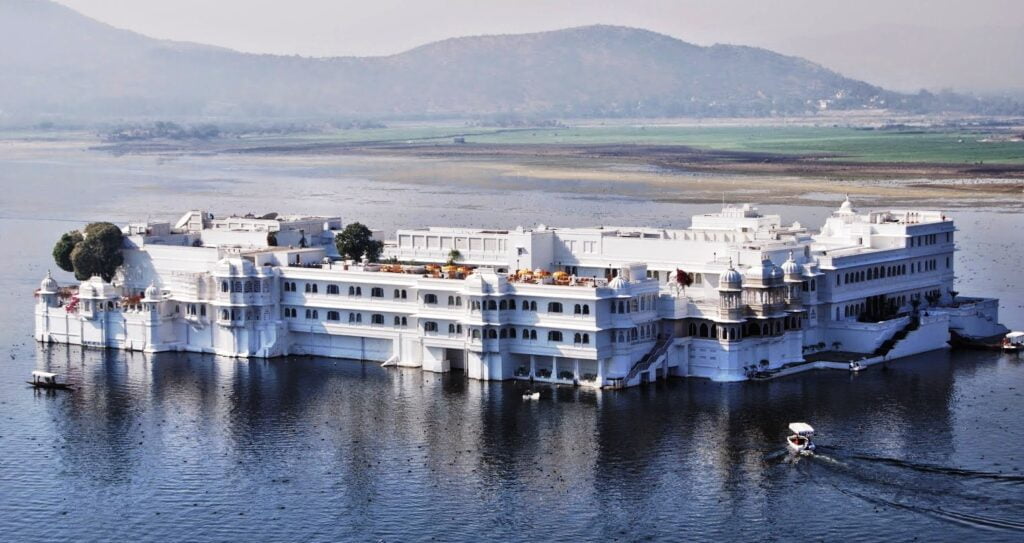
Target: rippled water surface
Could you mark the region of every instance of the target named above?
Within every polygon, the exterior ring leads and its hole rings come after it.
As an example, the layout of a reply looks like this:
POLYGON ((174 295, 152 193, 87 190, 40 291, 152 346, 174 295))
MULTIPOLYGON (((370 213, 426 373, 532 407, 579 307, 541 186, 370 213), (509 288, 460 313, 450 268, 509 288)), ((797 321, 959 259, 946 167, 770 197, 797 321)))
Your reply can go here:
MULTIPOLYGON (((528 225, 640 224, 685 226, 691 213, 712 211, 714 206, 656 203, 656 189, 533 182, 527 190, 506 191, 504 177, 451 184, 459 166, 433 162, 350 158, 319 163, 254 157, 120 157, 43 145, 0 149, 0 239, 5 245, 5 273, 0 274, 0 498, 0 539, 7 541, 94 541, 577 540, 914 540, 1024 540, 1024 359, 995 353, 937 351, 857 374, 818 371, 766 383, 727 384, 685 379, 615 393, 544 387, 540 402, 523 403, 521 384, 479 382, 349 361, 303 357, 252 362, 186 354, 145 355, 36 345, 32 340, 32 292, 49 266, 53 239, 82 220, 172 218, 182 210, 334 213, 381 228, 443 224, 503 226, 528 225), (818 455, 794 461, 782 452, 785 425, 805 419, 820 431, 818 455), (21 384, 37 367, 65 373, 80 387, 75 393, 40 394, 21 384)), ((960 291, 1002 296, 1004 322, 1024 329, 1024 299, 1019 284, 1021 216, 996 210, 958 211, 960 291)), ((828 208, 766 208, 807 224, 817 224, 828 208)))

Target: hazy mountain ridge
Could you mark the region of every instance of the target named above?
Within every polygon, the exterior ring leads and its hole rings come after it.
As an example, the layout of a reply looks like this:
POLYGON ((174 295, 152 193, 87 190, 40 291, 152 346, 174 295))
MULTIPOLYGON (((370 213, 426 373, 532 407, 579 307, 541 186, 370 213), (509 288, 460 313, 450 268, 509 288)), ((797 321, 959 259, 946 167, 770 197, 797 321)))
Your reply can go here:
POLYGON ((809 61, 751 47, 724 45, 701 47, 646 30, 609 26, 590 26, 541 33, 451 38, 390 56, 319 58, 247 54, 216 47, 153 39, 95 21, 62 6, 42 0, 2 0, 0 8, 0 122, 52 119, 194 118, 425 117, 503 115, 562 117, 625 116, 756 116, 812 113, 821 109, 897 108, 927 111, 950 106, 975 110, 981 102, 967 97, 898 94, 841 75, 809 61))

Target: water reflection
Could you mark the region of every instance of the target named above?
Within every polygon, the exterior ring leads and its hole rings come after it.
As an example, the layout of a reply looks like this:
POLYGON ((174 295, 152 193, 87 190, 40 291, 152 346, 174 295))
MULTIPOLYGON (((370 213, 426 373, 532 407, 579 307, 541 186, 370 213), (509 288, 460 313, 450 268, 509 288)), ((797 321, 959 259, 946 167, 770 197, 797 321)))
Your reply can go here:
MULTIPOLYGON (((542 401, 522 402, 523 383, 483 383, 464 379, 461 374, 435 375, 412 369, 385 370, 373 364, 307 357, 247 361, 192 354, 145 354, 51 346, 37 349, 37 367, 69 375, 80 386, 76 392, 47 400, 62 475, 75 485, 140 493, 172 511, 202 504, 245 516, 272 509, 280 520, 299 507, 311 528, 333 534, 340 524, 356 533, 399 536, 409 524, 427 529, 440 522, 454 534, 474 535, 463 520, 497 523, 506 534, 566 529, 582 537, 606 532, 628 538, 635 534, 744 535, 737 522, 777 515, 786 505, 828 516, 854 492, 866 493, 862 500, 885 499, 890 480, 903 481, 907 476, 883 472, 880 459, 911 459, 925 449, 929 457, 946 461, 957 453, 953 412, 957 378, 986 370, 992 360, 954 361, 958 355, 942 351, 891 364, 889 369, 861 373, 817 372, 766 383, 726 384, 687 379, 622 391, 544 388, 542 401), (786 425, 793 420, 811 421, 820 433, 821 459, 789 464, 778 461, 786 425), (812 495, 791 494, 809 478, 831 481, 812 495)), ((961 481, 942 479, 916 490, 964 495, 961 481)))

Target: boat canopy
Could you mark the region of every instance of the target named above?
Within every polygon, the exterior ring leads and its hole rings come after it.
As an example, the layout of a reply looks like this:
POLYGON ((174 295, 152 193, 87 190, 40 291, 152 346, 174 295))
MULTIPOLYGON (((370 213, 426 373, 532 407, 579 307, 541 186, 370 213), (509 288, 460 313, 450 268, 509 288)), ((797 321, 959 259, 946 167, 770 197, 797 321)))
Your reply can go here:
POLYGON ((52 379, 56 378, 59 374, 35 370, 37 371, 32 371, 32 376, 42 379, 52 379))
POLYGON ((789 430, 795 434, 807 437, 814 435, 814 429, 809 424, 801 422, 795 422, 789 424, 789 430))
POLYGON ((1012 331, 1014 332, 1007 333, 1005 337, 1008 342, 1015 344, 1020 343, 1024 343, 1024 332, 1020 331, 1012 331))

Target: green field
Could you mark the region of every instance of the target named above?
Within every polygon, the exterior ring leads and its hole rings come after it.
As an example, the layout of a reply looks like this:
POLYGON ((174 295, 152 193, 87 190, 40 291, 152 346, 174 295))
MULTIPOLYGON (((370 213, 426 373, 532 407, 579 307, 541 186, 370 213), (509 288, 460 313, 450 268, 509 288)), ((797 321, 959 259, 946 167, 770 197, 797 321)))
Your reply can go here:
POLYGON ((573 144, 638 144, 685 145, 710 149, 799 154, 816 153, 841 156, 842 160, 893 162, 1024 164, 1024 141, 980 141, 994 134, 974 131, 929 131, 863 130, 848 128, 812 127, 603 127, 599 126, 511 131, 466 137, 471 143, 538 144, 552 143, 573 144))

